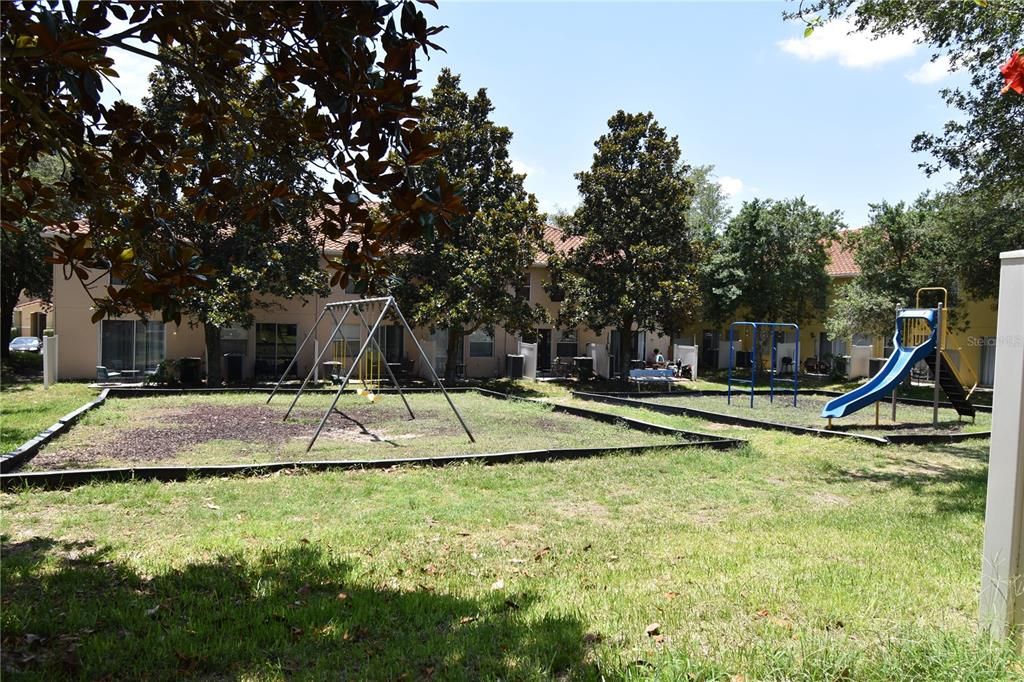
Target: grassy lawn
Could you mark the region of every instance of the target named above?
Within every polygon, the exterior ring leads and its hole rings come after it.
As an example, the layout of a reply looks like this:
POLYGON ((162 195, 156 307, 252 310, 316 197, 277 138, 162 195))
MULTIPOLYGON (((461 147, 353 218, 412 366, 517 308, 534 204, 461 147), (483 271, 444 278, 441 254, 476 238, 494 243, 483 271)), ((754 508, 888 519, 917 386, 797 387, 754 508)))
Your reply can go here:
POLYGON ((85 383, 63 383, 52 386, 49 390, 44 390, 41 383, 20 383, 6 386, 0 391, 0 452, 11 451, 36 435, 42 430, 52 425, 59 418, 95 398, 98 392, 91 389, 85 383))
MULTIPOLYGON (((778 433, 727 427, 640 410, 601 405, 600 409, 671 425, 749 438, 750 447, 732 452, 678 451, 553 463, 287 475, 168 484, 101 484, 65 491, 1 494, 3 667, 7 679, 54 677, 296 679, 565 679, 814 680, 1021 679, 1022 659, 978 637, 976 621, 988 443, 887 449, 778 433)), ((479 432, 513 429, 522 415, 470 419, 479 432)))
POLYGON ((208 464, 289 461, 305 459, 377 459, 595 446, 671 444, 676 440, 555 412, 548 405, 496 399, 469 392, 453 394, 453 398, 477 439, 471 444, 444 398, 438 394, 410 394, 408 400, 417 419, 410 420, 399 395, 384 395, 375 403, 351 394, 343 396, 337 407, 343 414, 333 414, 312 451, 305 449, 333 395, 305 394, 288 422, 281 421, 292 397, 284 394, 267 406, 265 394, 228 394, 109 399, 105 405, 86 416, 71 432, 54 441, 28 464, 27 470, 156 464, 208 464))
MULTIPOLYGON (((755 395, 753 408, 749 407, 749 395, 734 395, 730 405, 725 396, 710 396, 644 397, 640 395, 636 398, 661 404, 692 408, 786 424, 817 428, 827 428, 828 422, 820 417, 821 411, 830 398, 816 395, 798 395, 797 406, 793 406, 791 394, 777 394, 773 403, 764 395, 755 395)), ((953 409, 939 409, 939 429, 932 429, 932 408, 920 406, 897 405, 897 421, 891 421, 891 404, 884 401, 881 406, 879 426, 875 427, 875 408, 869 407, 842 418, 833 420, 833 429, 876 435, 888 433, 919 433, 988 431, 991 427, 991 414, 978 412, 973 424, 969 418, 961 422, 953 409)))

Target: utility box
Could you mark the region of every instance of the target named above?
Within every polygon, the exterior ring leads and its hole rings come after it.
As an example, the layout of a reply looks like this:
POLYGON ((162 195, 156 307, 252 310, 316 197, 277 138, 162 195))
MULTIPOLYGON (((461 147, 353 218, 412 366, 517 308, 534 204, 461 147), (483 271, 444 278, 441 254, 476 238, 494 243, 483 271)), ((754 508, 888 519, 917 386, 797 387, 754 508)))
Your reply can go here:
POLYGON ((525 356, 520 354, 506 354, 505 376, 510 379, 518 380, 524 377, 525 356))
POLYGON ((523 378, 536 379, 537 365, 537 344, 520 342, 519 345, 519 354, 524 357, 523 378))

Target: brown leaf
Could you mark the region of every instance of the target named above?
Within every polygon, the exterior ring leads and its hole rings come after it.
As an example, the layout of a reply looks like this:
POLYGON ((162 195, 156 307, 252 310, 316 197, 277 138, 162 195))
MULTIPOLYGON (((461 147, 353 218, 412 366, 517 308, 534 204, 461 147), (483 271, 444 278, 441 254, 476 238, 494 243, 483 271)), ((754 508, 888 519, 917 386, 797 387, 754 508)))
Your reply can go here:
POLYGON ((668 601, 672 601, 673 600, 680 595, 680 593, 675 591, 665 592, 665 597, 668 601))
POLYGON ((551 547, 546 546, 534 554, 534 561, 539 561, 545 556, 551 552, 551 547))
POLYGON ((465 616, 460 619, 459 623, 463 625, 477 621, 479 618, 479 616, 465 616))

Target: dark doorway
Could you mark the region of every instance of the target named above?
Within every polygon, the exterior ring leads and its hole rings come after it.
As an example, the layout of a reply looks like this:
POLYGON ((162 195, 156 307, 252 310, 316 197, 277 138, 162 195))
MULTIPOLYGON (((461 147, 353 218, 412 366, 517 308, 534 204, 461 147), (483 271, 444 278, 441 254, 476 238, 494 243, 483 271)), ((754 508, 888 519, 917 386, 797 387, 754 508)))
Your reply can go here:
POLYGON ((700 363, 704 369, 718 369, 719 347, 719 342, 720 336, 717 330, 703 330, 702 337, 702 342, 700 346, 700 363))
POLYGON ((551 353, 552 346, 551 342, 552 340, 551 329, 539 329, 537 341, 537 371, 550 371, 552 358, 551 353))

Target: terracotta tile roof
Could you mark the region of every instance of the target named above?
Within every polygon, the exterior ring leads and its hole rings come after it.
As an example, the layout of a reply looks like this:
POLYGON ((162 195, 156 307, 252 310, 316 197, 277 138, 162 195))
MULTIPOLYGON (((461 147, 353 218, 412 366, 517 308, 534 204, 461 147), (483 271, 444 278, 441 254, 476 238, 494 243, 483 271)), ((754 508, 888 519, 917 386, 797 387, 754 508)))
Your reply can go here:
MULTIPOLYGON (((583 237, 575 236, 566 236, 561 229, 553 225, 546 225, 543 237, 545 241, 551 245, 556 253, 563 255, 570 252, 583 242, 583 237)), ((548 261, 548 254, 543 252, 538 252, 536 262, 539 264, 546 265, 548 261)))
POLYGON ((855 263, 853 251, 847 239, 841 237, 830 244, 828 250, 829 262, 826 268, 827 273, 833 277, 852 277, 860 274, 860 267, 855 263))

